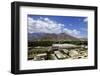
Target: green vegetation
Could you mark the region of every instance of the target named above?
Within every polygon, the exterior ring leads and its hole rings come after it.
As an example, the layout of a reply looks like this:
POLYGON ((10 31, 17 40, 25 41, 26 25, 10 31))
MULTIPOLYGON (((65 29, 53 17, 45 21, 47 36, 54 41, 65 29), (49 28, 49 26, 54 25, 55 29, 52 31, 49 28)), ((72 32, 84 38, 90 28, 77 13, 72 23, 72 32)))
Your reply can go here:
POLYGON ((28 42, 28 47, 34 47, 39 46, 43 46, 47 47, 48 46, 52 46, 52 44, 59 44, 57 43, 61 44, 65 44, 64 43, 70 44, 81 45, 87 45, 87 41, 31 41, 33 42, 28 42))

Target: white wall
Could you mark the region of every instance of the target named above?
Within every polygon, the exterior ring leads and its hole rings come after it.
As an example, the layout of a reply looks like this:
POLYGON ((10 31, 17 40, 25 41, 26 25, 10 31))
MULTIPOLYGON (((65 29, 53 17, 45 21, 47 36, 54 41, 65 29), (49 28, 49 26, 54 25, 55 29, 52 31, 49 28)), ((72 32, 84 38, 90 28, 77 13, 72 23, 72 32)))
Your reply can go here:
MULTIPOLYGON (((10 3, 14 1, 15 0, 1 0, 0 5, 0 76, 12 76, 14 75, 10 73, 10 55, 11 52, 10 48, 11 50, 10 46, 11 42, 10 44, 11 41, 10 36, 11 36, 10 32, 11 28, 11 14, 10 16, 11 12, 10 13, 11 9, 10 3)), ((82 5, 87 5, 94 6, 98 6, 99 14, 100 12, 100 0, 20 0, 23 1, 38 2, 53 3, 63 4, 67 4, 82 5)), ((45 73, 35 74, 33 75, 36 76, 56 76, 54 75, 59 76, 68 76, 68 75, 72 76, 76 75, 78 76, 82 75, 81 76, 88 75, 95 76, 93 75, 98 76, 99 76, 100 72, 100 68, 97 70, 93 70, 77 71, 73 71, 61 72, 49 73, 45 73)), ((100 34, 99 35, 98 41, 99 43, 98 43, 100 46, 100 34)), ((100 13, 98 16, 98 23, 100 19, 100 13)), ((26 74, 26 76, 30 76, 28 75, 32 76, 33 74, 26 74)), ((100 22, 98 25, 98 29, 100 29, 100 25, 99 27, 100 22)), ((99 55, 98 57, 100 58, 100 51, 99 53, 98 51, 99 55)), ((100 59, 99 61, 99 68, 100 66, 100 59)), ((100 30, 98 31, 100 32, 100 30)))

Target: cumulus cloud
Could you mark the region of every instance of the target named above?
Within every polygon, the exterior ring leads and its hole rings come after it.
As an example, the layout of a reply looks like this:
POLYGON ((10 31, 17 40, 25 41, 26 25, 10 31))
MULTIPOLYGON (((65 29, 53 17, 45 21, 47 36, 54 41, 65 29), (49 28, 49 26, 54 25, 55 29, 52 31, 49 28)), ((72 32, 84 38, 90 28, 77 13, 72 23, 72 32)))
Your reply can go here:
POLYGON ((65 32, 63 33, 66 33, 78 38, 82 37, 81 36, 80 33, 81 32, 75 29, 71 30, 66 28, 62 30, 65 32))
POLYGON ((28 32, 31 33, 37 33, 41 32, 48 33, 61 33, 61 27, 65 26, 64 25, 59 23, 57 23, 53 21, 48 18, 40 18, 36 20, 32 18, 28 17, 28 32))
POLYGON ((82 21, 87 22, 88 20, 88 18, 86 18, 82 21))
POLYGON ((79 31, 75 29, 72 30, 67 28, 64 28, 65 25, 61 23, 58 23, 46 17, 46 18, 41 17, 37 19, 34 19, 30 17, 28 17, 28 32, 31 33, 42 33, 40 32, 47 33, 54 33, 58 34, 63 32, 74 36, 77 37, 81 36, 80 35, 80 31, 79 31))

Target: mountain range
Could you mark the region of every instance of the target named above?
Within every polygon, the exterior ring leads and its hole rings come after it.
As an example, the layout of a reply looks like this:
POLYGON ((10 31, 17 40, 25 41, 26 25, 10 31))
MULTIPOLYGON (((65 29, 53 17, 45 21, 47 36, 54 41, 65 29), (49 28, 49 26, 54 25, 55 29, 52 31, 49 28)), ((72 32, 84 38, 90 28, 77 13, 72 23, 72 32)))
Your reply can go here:
MULTIPOLYGON (((82 41, 80 40, 84 41, 84 39, 83 38, 79 39, 81 38, 77 38, 68 34, 64 33, 57 34, 53 33, 28 33, 28 41, 58 41, 56 40, 61 41, 82 41)), ((85 39, 86 41, 86 38, 85 39)))

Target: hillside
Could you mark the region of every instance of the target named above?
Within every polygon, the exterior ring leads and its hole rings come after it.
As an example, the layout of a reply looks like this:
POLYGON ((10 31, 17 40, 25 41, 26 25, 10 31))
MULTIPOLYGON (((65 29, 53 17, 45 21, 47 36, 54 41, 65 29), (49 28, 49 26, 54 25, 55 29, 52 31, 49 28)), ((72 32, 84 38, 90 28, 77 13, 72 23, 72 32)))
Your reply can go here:
POLYGON ((81 40, 77 38, 65 33, 56 34, 52 33, 53 34, 47 33, 30 33, 32 34, 28 33, 28 40, 31 41, 47 41, 45 40, 50 41, 79 41, 81 40))

